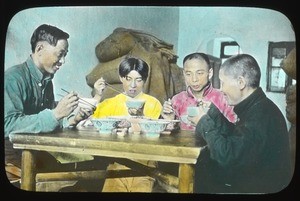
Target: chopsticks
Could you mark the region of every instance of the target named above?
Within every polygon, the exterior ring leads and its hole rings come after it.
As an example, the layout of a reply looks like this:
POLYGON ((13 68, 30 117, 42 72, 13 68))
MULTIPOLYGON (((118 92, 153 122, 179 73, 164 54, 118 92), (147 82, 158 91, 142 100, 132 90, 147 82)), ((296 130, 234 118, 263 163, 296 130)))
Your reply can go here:
MULTIPOLYGON (((81 102, 90 106, 95 109, 96 107, 96 106, 90 103, 79 97, 78 97, 81 102)), ((62 88, 61 89, 61 90, 69 94, 70 92, 62 88)), ((59 95, 60 95, 60 94, 59 93, 59 95)))
POLYGON ((123 94, 125 93, 123 92, 121 92, 121 91, 117 89, 113 86, 110 84, 106 82, 105 81, 105 85, 106 85, 116 92, 123 94))

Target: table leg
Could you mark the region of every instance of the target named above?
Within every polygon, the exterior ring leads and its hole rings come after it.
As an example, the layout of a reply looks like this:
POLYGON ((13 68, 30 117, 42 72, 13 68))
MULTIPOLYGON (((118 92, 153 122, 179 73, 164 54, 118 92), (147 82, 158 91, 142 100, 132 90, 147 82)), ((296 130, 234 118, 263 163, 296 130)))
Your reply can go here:
POLYGON ((194 165, 192 164, 179 164, 179 181, 178 192, 181 193, 193 193, 194 179, 194 165))
POLYGON ((35 177, 36 176, 35 169, 35 158, 32 151, 28 150, 23 150, 22 154, 21 169, 21 189, 29 191, 34 191, 36 190, 36 186, 35 177))

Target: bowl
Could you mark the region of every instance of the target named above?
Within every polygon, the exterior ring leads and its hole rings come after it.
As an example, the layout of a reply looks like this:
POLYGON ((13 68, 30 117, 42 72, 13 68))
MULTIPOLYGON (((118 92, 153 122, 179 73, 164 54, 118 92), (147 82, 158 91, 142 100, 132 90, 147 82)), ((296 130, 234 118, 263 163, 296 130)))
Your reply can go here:
POLYGON ((142 108, 145 103, 145 100, 137 99, 128 99, 127 101, 126 99, 126 104, 127 108, 134 109, 138 110, 138 109, 142 108))
POLYGON ((112 118, 106 117, 108 118, 91 118, 91 120, 94 126, 99 132, 99 133, 104 134, 111 134, 113 129, 117 128, 118 124, 122 121, 122 119, 116 118, 112 118))
POLYGON ((171 122, 160 119, 144 119, 139 122, 139 123, 142 133, 143 133, 147 136, 145 137, 155 138, 159 137, 161 132, 162 132, 166 129, 167 125, 171 122))
POLYGON ((175 132, 180 129, 180 122, 182 121, 178 120, 169 120, 165 119, 165 121, 169 122, 168 123, 164 131, 160 132, 162 133, 160 134, 169 135, 174 132, 175 132))
POLYGON ((92 110, 96 110, 95 109, 97 105, 97 100, 96 100, 92 98, 80 98, 79 100, 78 107, 92 110))

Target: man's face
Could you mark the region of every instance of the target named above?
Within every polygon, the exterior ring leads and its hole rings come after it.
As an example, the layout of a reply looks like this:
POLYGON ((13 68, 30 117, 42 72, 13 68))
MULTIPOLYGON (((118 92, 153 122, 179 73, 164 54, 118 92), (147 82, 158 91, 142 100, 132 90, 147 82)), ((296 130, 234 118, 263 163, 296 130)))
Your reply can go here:
POLYGON ((123 85, 123 88, 126 94, 131 97, 133 98, 139 94, 143 90, 144 82, 142 79, 142 77, 137 71, 133 70, 128 74, 128 75, 124 77, 120 77, 120 79, 123 85))
POLYGON ((242 92, 238 83, 238 80, 230 76, 224 74, 224 70, 222 68, 219 72, 220 86, 220 90, 223 92, 228 104, 233 106, 236 105, 242 101, 242 92))
POLYGON ((46 42, 40 42, 38 46, 37 47, 36 54, 38 54, 39 62, 38 66, 40 70, 44 73, 49 74, 55 74, 57 70, 59 70, 61 66, 65 63, 65 58, 67 54, 68 50, 68 44, 67 40, 58 40, 56 46, 53 46, 46 42))
POLYGON ((187 60, 184 64, 184 76, 186 84, 191 87, 191 89, 195 92, 200 92, 203 88, 207 84, 209 80, 212 75, 212 69, 209 70, 207 65, 205 61, 197 59, 190 59, 192 60, 187 60))

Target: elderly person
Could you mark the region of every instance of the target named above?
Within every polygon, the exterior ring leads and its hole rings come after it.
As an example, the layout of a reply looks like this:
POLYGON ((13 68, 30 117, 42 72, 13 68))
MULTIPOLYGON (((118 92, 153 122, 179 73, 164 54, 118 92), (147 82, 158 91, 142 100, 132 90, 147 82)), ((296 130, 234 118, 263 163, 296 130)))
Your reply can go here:
POLYGON ((207 113, 199 106, 199 115, 190 119, 196 126, 196 134, 201 137, 206 141, 210 155, 209 159, 200 157, 196 166, 195 181, 195 192, 203 193, 275 193, 280 191, 287 187, 292 178, 289 141, 285 118, 279 109, 266 95, 260 86, 261 71, 257 62, 251 55, 245 54, 240 54, 229 58, 220 66, 219 76, 221 84, 221 89, 230 105, 234 106, 234 112, 238 115, 239 119, 235 124, 230 123, 220 112, 213 103, 207 113))

